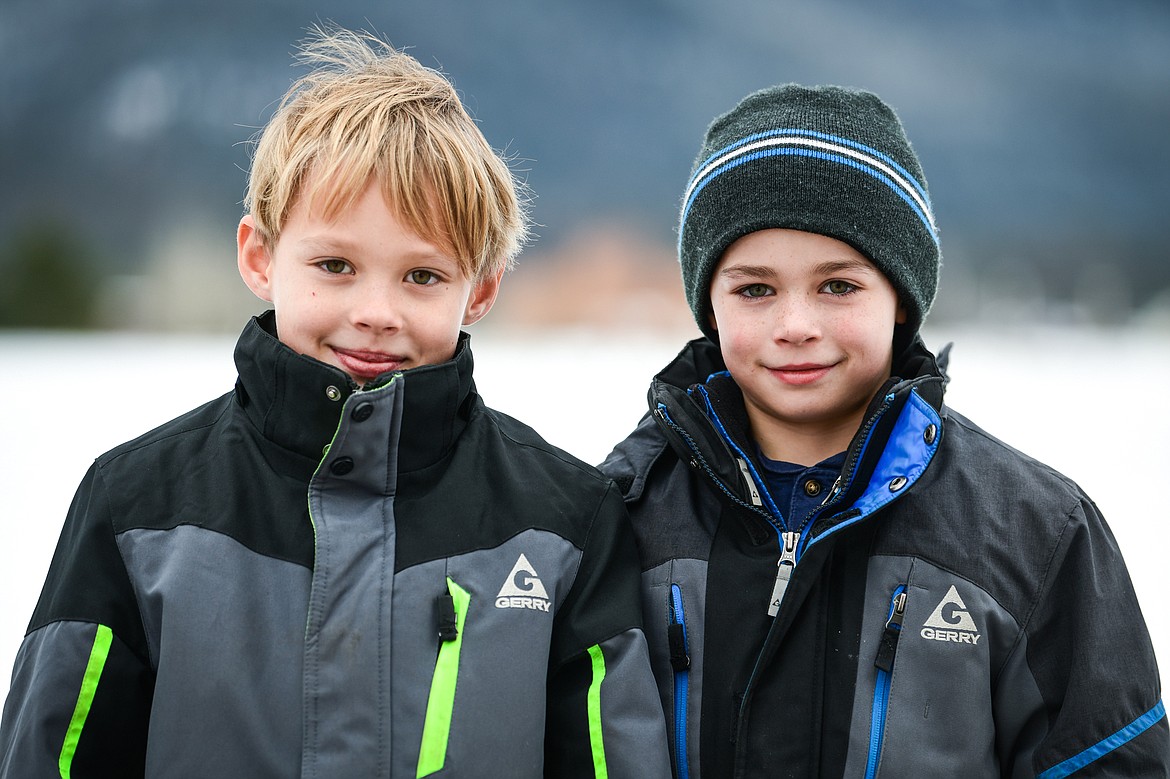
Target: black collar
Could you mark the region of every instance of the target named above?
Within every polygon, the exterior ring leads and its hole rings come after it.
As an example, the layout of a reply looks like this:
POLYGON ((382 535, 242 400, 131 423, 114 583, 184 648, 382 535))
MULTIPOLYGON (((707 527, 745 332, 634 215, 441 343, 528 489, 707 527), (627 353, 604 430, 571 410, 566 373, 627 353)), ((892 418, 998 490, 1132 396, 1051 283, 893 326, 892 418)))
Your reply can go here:
MULTIPOLYGON (((239 376, 236 387, 237 400, 252 424, 270 441, 318 462, 325 446, 333 439, 345 401, 359 389, 342 370, 295 352, 276 338, 274 313, 270 311, 248 321, 235 347, 235 362, 239 376)), ((474 407, 480 402, 472 379, 473 361, 468 334, 461 332, 454 357, 447 362, 404 370, 404 409, 399 444, 399 472, 408 472, 430 466, 443 458, 461 434, 474 407)), ((389 373, 370 384, 378 387, 390 379, 389 373)))

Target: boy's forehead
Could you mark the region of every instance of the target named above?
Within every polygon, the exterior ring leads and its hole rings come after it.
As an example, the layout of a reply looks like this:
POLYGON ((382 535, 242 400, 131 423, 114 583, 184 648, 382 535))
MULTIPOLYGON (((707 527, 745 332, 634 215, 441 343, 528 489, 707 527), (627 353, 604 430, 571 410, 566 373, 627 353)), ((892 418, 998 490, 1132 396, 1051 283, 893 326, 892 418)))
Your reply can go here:
POLYGON ((850 244, 828 235, 786 228, 769 228, 751 232, 732 242, 721 254, 715 269, 715 274, 742 273, 773 274, 791 267, 798 267, 820 273, 855 271, 884 274, 871 259, 850 244))
MULTIPOLYGON (((387 178, 372 170, 363 177, 347 176, 337 173, 332 176, 314 168, 307 174, 301 187, 294 195, 288 212, 290 216, 297 211, 308 217, 328 221, 334 220, 372 189, 379 193, 382 205, 394 218, 422 234, 417 214, 437 215, 434 200, 428 193, 434 188, 427 186, 419 187, 417 192, 394 186, 387 178)), ((449 242, 449 235, 434 227, 421 237, 437 242, 449 242)), ((440 224, 436 218, 425 220, 425 227, 440 224)))

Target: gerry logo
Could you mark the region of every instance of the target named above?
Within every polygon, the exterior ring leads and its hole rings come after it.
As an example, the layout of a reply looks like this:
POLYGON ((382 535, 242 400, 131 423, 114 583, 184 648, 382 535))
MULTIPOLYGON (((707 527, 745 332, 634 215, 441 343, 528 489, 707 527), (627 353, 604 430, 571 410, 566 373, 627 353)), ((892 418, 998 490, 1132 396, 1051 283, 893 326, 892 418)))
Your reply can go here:
POLYGON ((547 592, 540 579, 524 554, 520 554, 508 577, 499 591, 495 603, 496 608, 521 608, 549 612, 551 605, 547 592))
POLYGON ((967 608, 958 593, 956 587, 952 585, 944 597, 926 621, 919 634, 924 638, 930 640, 977 645, 981 636, 967 608))

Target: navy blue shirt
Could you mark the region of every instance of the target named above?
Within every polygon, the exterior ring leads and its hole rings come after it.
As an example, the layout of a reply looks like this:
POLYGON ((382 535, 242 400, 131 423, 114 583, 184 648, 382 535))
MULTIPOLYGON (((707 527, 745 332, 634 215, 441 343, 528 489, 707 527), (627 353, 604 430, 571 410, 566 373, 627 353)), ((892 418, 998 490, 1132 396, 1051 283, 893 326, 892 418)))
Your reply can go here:
POLYGON ((758 451, 758 457, 767 489, 789 526, 794 529, 800 528, 808 517, 825 501, 844 464, 845 452, 838 453, 812 466, 807 466, 781 461, 771 460, 758 451))

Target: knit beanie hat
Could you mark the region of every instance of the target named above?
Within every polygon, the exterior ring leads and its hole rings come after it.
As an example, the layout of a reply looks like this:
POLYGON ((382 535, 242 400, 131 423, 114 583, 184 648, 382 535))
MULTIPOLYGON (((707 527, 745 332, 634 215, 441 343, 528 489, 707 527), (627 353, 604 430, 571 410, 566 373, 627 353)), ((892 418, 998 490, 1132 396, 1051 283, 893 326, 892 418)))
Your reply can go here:
POLYGON ((913 339, 935 296, 940 259, 937 232, 921 166, 894 111, 872 93, 836 87, 807 87, 791 84, 754 92, 710 125, 684 194, 679 229, 679 255, 686 296, 701 332, 717 342, 717 335, 710 322, 710 280, 721 255, 738 237, 767 228, 787 228, 820 234, 843 241, 870 259, 892 284, 907 312, 907 322, 895 331, 896 354, 913 339))

